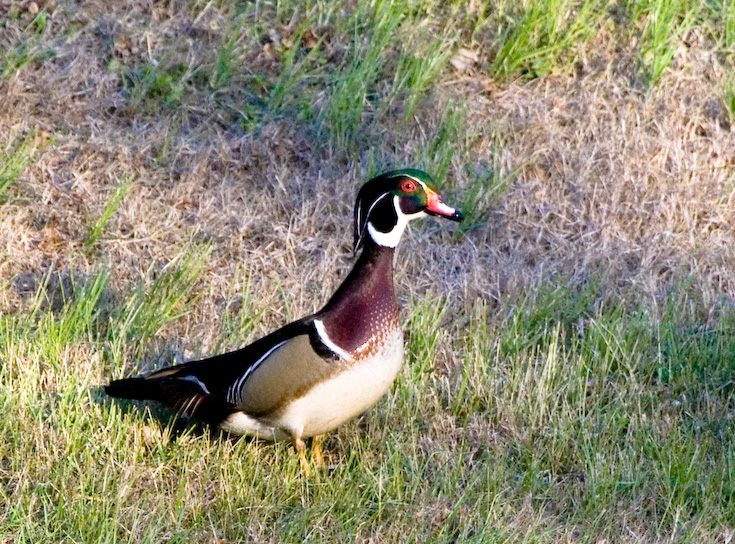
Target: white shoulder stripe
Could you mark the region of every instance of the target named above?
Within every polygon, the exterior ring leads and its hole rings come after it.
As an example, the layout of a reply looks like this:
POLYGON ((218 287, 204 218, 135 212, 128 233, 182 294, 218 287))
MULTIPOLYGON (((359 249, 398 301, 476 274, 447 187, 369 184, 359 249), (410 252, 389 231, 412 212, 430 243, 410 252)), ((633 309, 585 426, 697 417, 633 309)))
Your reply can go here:
POLYGON ((274 346, 267 351, 254 363, 246 370, 244 374, 233 383, 228 390, 227 395, 227 401, 235 405, 239 404, 242 400, 242 387, 247 379, 260 365, 264 361, 275 351, 289 340, 291 338, 284 340, 274 346))
POLYGON ((318 336, 322 343, 339 356, 349 362, 353 361, 353 357, 346 351, 332 341, 329 337, 322 321, 317 319, 314 319, 313 323, 318 336))

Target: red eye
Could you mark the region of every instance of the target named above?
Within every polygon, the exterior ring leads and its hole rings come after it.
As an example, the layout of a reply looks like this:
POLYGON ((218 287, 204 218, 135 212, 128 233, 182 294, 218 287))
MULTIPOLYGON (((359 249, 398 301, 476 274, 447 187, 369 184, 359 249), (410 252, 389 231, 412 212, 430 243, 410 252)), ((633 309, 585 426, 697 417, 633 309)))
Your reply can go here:
POLYGON ((414 192, 416 189, 416 185, 414 181, 406 179, 407 180, 402 181, 401 186, 400 186, 402 191, 408 193, 414 192))

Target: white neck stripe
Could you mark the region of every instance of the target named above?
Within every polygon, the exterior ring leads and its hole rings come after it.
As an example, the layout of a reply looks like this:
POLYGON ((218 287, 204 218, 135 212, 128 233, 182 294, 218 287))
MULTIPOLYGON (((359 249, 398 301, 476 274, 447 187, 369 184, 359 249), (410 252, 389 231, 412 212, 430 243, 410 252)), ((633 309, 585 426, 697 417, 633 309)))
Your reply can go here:
MULTIPOLYGON (((361 227, 361 231, 358 234, 358 247, 361 242, 365 231, 369 227, 367 221, 370 213, 377 203, 389 194, 385 193, 380 196, 373 202, 365 215, 365 225, 361 227)), ((358 229, 363 223, 361 215, 362 203, 361 199, 358 203, 357 223, 358 229)))

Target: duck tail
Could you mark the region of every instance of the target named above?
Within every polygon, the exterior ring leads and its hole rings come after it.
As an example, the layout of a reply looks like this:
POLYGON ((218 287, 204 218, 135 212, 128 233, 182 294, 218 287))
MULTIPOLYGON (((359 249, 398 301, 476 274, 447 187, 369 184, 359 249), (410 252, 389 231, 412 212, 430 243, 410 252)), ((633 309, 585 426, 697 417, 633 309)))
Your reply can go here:
POLYGON ((160 381, 153 379, 153 380, 142 377, 135 377, 115 380, 104 386, 104 390, 107 395, 117 398, 136 400, 148 400, 161 401, 163 392, 160 381))

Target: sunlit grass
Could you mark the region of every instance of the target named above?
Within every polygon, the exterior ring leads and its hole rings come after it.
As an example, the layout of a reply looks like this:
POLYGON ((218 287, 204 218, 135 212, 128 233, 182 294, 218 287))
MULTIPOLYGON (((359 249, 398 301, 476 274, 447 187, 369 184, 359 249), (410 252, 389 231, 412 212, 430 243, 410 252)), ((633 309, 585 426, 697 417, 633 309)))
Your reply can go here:
POLYGON ((549 73, 555 66, 566 66, 574 57, 574 48, 590 39, 597 27, 603 25, 606 17, 605 2, 594 0, 579 3, 566 0, 548 0, 541 2, 502 3, 503 7, 501 17, 505 19, 506 25, 500 27, 502 33, 499 42, 499 49, 490 67, 491 72, 501 78, 515 77, 523 72, 526 77, 533 78, 549 73))
POLYGON ((133 180, 128 180, 121 183, 115 190, 111 196, 102 213, 93 226, 85 242, 85 248, 88 252, 93 248, 101 236, 106 224, 122 201, 127 195, 133 180))
MULTIPOLYGON (((615 539, 625 527, 656 541, 679 533, 687 541, 715 538, 714 528, 733 524, 733 421, 729 415, 735 392, 730 385, 735 357, 734 316, 724 315, 716 329, 700 328, 681 315, 658 321, 646 308, 595 307, 595 287, 587 291, 543 290, 531 294, 509 315, 479 302, 457 313, 444 298, 413 301, 409 312, 406 368, 390 394, 365 416, 333 433, 326 443, 327 467, 306 479, 289 445, 234 439, 186 421, 153 418, 142 405, 107 400, 96 386, 132 363, 150 335, 132 335, 121 316, 140 304, 151 309, 179 308, 161 315, 135 310, 140 330, 156 331, 164 321, 178 318, 185 288, 140 287, 141 295, 108 296, 105 271, 84 283, 76 282, 60 312, 40 304, 31 317, 2 317, 0 324, 3 486, 2 535, 19 543, 53 540, 155 542, 173 536, 201 541, 215 537, 235 541, 266 535, 279 541, 310 539, 347 540, 366 535, 422 541, 558 542, 575 535, 586 540, 615 539), (116 347, 125 335, 125 350, 116 347)), ((188 258, 156 282, 174 285, 195 273, 188 258)), ((49 299, 42 286, 36 299, 49 299)))
MULTIPOLYGON (((33 128, 0 136, 0 203, 15 206, 6 224, 26 234, 12 253, 37 252, 27 266, 38 286, 24 295, 19 276, 0 281, 0 295, 16 307, 0 317, 0 540, 11 542, 365 542, 727 542, 735 525, 735 451, 732 414, 735 403, 735 316, 727 306, 690 298, 685 284, 653 301, 634 303, 638 291, 602 292, 604 281, 546 269, 547 282, 518 291, 499 281, 495 299, 415 288, 412 277, 397 278, 405 295, 406 365, 394 388, 372 411, 332 433, 325 444, 327 466, 305 479, 290 445, 232 438, 150 405, 110 401, 99 388, 108 380, 170 364, 182 355, 205 356, 238 348, 272 324, 298 317, 292 309, 325 300, 318 283, 281 285, 284 268, 322 250, 326 258, 347 261, 347 252, 323 250, 334 225, 304 248, 298 209, 317 210, 313 223, 352 205, 331 199, 321 210, 308 205, 327 196, 308 187, 309 180, 339 177, 318 168, 374 174, 407 163, 432 173, 448 202, 462 207, 467 219, 445 238, 450 250, 475 244, 482 229, 521 226, 561 218, 569 209, 544 209, 545 191, 529 192, 519 208, 490 218, 490 210, 519 177, 538 177, 540 189, 554 189, 550 171, 568 158, 547 152, 543 137, 528 164, 501 163, 506 127, 480 126, 469 93, 483 93, 488 108, 501 108, 529 120, 547 97, 544 77, 570 74, 586 55, 625 55, 644 87, 655 92, 682 49, 699 38, 725 66, 732 67, 735 15, 733 2, 508 2, 360 1, 345 5, 332 2, 191 2, 185 24, 161 39, 146 30, 149 47, 123 54, 117 44, 141 19, 59 23, 71 5, 59 0, 55 17, 48 2, 12 4, 0 38, 0 87, 24 95, 36 93, 27 83, 48 67, 63 72, 68 62, 100 62, 99 81, 65 82, 58 109, 87 94, 106 93, 110 111, 91 121, 79 114, 63 129, 62 142, 38 167, 44 174, 23 183, 39 154, 33 128), (146 204, 148 198, 174 212, 121 240, 120 215, 133 223, 144 218, 124 208, 146 204), (253 223, 241 211, 250 191, 294 215, 280 224, 264 213, 253 223), (281 151, 264 133, 288 139, 290 124, 299 126, 303 149, 281 151), (449 63, 461 47, 477 53, 477 60, 463 73, 449 63), (539 95, 514 107, 508 88, 527 90, 536 84, 539 95), (259 180, 258 160, 278 165, 277 180, 259 180), (162 138, 137 140, 135 130, 163 124, 162 138), (171 241, 177 226, 190 218, 192 241, 171 241), (118 279, 106 252, 115 245, 126 276, 118 279), (82 30, 93 37, 77 57, 69 51, 82 30), (207 170, 197 178, 185 164, 187 156, 207 170), (113 162, 141 175, 116 175, 113 162), (195 185, 222 184, 205 195, 195 185), (203 215, 208 200, 222 207, 203 215), (204 125, 225 127, 213 136, 204 125), (42 204, 24 211, 30 198, 42 204)), ((733 81, 727 73, 716 87, 732 120, 735 115, 733 81)), ((473 261, 492 269, 495 256, 529 247, 512 242, 473 261)), ((588 181, 607 191, 608 167, 592 142, 590 156, 605 173, 588 181)), ((726 214, 701 226, 728 238, 726 214)), ((398 257, 410 260, 423 245, 415 243, 398 257)), ((711 155, 716 169, 728 168, 727 157, 711 155)), ((614 58, 602 70, 615 71, 614 58)))

